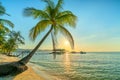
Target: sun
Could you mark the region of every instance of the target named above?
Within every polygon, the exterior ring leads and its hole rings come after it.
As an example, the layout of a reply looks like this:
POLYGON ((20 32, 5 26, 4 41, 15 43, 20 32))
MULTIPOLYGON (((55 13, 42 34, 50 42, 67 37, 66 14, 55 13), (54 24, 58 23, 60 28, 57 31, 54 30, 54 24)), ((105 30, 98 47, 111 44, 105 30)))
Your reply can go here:
POLYGON ((64 43, 64 49, 67 50, 71 50, 71 48, 69 42, 70 41, 65 40, 64 43))
POLYGON ((60 41, 62 43, 59 43, 58 48, 67 50, 68 51, 72 50, 71 49, 71 47, 69 41, 64 38, 61 38, 60 41))
POLYGON ((69 42, 68 41, 64 41, 65 46, 69 45, 69 42))

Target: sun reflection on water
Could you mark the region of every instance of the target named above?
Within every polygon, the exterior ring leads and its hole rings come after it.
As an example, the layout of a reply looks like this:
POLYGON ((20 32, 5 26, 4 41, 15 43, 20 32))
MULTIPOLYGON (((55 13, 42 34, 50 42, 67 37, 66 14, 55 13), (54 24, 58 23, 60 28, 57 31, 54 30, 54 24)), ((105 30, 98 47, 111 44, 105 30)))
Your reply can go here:
POLYGON ((64 56, 64 70, 65 68, 66 72, 69 72, 71 68, 71 67, 70 54, 69 53, 65 53, 64 56))

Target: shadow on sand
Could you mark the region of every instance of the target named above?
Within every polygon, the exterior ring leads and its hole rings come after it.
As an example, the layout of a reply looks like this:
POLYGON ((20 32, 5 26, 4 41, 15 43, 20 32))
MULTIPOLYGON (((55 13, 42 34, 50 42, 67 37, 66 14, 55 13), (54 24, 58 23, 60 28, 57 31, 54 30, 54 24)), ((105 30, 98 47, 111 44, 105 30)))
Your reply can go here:
POLYGON ((15 76, 23 72, 28 69, 28 67, 24 65, 17 62, 4 62, 0 63, 0 80, 13 80, 15 76), (21 66, 19 65, 23 65, 23 67, 21 66), (19 66, 21 67, 18 67, 19 66))

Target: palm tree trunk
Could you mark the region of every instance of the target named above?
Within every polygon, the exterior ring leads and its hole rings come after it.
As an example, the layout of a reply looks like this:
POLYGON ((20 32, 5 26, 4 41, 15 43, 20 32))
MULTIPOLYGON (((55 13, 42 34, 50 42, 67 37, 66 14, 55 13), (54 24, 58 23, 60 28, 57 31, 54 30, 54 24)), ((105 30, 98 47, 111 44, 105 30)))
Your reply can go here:
POLYGON ((14 73, 12 74, 16 74, 15 75, 20 73, 26 70, 27 70, 27 66, 26 65, 34 54, 35 54, 36 50, 40 47, 43 42, 48 36, 51 32, 53 28, 52 25, 50 29, 46 34, 38 44, 29 54, 30 55, 28 55, 20 60, 16 62, 17 61, 13 62, 4 64, 1 65, 0 63, 0 76, 4 76, 7 75, 14 73))
POLYGON ((52 30, 53 29, 52 25, 50 29, 47 33, 38 44, 29 54, 30 55, 28 55, 20 60, 19 62, 23 64, 27 64, 31 58, 35 53, 38 48, 40 47, 43 42, 48 36, 52 30))
POLYGON ((52 40, 53 46, 53 50, 54 52, 56 48, 54 38, 53 33, 51 33, 52 40))
POLYGON ((56 46, 53 34, 52 32, 51 34, 53 46, 53 59, 56 59, 56 46))

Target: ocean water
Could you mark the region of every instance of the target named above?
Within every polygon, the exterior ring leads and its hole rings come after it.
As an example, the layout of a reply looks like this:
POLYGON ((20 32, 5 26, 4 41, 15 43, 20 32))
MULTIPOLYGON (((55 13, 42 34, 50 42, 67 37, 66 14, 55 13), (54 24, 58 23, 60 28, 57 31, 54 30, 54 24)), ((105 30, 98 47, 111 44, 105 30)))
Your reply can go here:
MULTIPOLYGON (((64 54, 58 55, 56 55, 56 59, 54 55, 47 52, 36 52, 36 53, 33 57, 30 62, 33 63, 33 64, 41 67, 45 69, 43 70, 47 72, 51 75, 60 77, 59 78, 59 80, 120 80, 120 52, 88 52, 85 54, 76 53, 74 54, 69 52, 64 54)), ((38 72, 39 74, 39 71, 38 72)))
MULTIPOLYGON (((51 52, 47 51, 39 51, 35 53, 35 54, 30 61, 31 64, 32 62, 32 66, 36 72, 37 73, 43 76, 46 80, 120 80, 120 52, 87 52, 86 54, 74 53, 76 54, 70 53, 68 52, 64 54, 58 55, 48 54, 51 52), (53 76, 55 77, 57 77, 53 79, 53 76), (48 75, 45 74, 47 73, 48 75), (51 77, 52 75, 52 78, 49 77, 51 77)), ((10 76, 6 77, 0 77, 0 80, 13 80, 14 77, 9 77, 10 76)), ((22 55, 21 56, 22 58, 22 55)))

